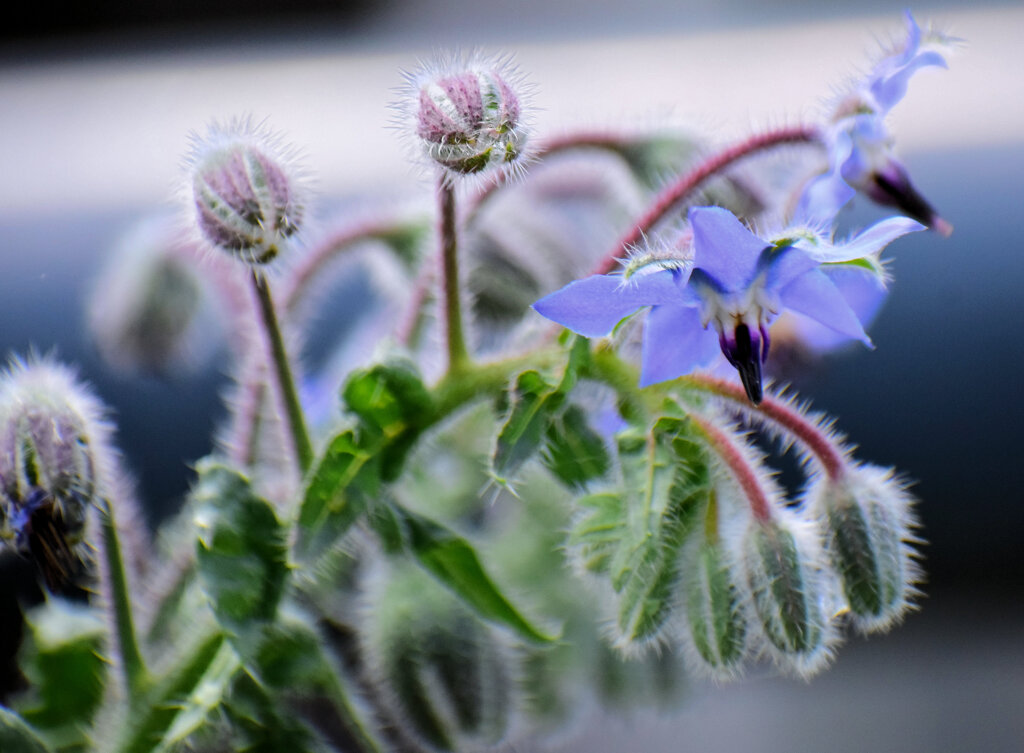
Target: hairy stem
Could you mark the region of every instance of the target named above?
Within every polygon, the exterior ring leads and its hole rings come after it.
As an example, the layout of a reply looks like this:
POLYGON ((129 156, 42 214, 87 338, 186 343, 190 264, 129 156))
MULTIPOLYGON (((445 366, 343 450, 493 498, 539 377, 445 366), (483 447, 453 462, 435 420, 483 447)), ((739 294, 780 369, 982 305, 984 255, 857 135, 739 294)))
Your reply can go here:
POLYGON ((820 138, 817 129, 806 126, 797 126, 754 136, 741 143, 732 146, 704 161, 669 185, 660 193, 645 214, 622 236, 594 269, 593 274, 606 274, 613 270, 621 257, 626 253, 627 249, 639 243, 648 232, 669 213, 687 199, 710 178, 716 175, 740 159, 772 147, 789 144, 817 142, 820 138))
POLYGON ((772 517, 770 504, 756 473, 735 443, 722 429, 706 419, 690 412, 689 419, 705 438, 711 448, 727 466, 746 497, 754 517, 763 522, 770 521, 772 517))
POLYGON ((262 274, 255 270, 252 274, 252 283, 258 299, 261 318, 266 332, 271 350, 272 369, 278 384, 286 415, 286 420, 300 472, 304 474, 309 470, 314 456, 312 443, 308 432, 283 338, 267 281, 262 274))
POLYGON ((742 387, 732 382, 702 374, 691 374, 680 378, 680 382, 687 386, 728 400, 743 412, 756 418, 764 419, 795 438, 816 458, 829 478, 833 480, 841 479, 846 465, 842 449, 819 427, 785 402, 766 395, 758 407, 750 404, 742 387))
POLYGON ((445 333, 448 359, 448 371, 455 372, 464 369, 470 361, 465 340, 461 307, 461 293, 459 277, 456 204, 454 187, 443 175, 439 180, 438 191, 440 215, 440 224, 439 228, 442 258, 443 318, 443 329, 445 333))
POLYGON ((105 565, 105 574, 108 581, 108 597, 113 614, 118 652, 128 696, 135 699, 142 691, 147 681, 147 671, 136 636, 127 580, 115 520, 108 500, 100 500, 99 508, 105 565))

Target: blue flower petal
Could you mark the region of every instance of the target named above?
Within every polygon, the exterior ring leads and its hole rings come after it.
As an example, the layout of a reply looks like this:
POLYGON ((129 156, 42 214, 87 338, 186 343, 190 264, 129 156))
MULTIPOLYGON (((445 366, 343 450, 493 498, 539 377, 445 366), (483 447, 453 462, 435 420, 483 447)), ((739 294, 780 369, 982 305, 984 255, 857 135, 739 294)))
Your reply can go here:
POLYGON ((871 347, 871 342, 857 316, 834 283, 822 271, 814 270, 794 279, 780 291, 780 299, 784 307, 805 315, 841 334, 860 341, 871 347))
POLYGON ((948 67, 944 57, 936 51, 928 51, 919 54, 904 66, 892 75, 871 82, 869 88, 872 96, 882 109, 882 114, 886 113, 905 96, 909 79, 920 68, 930 66, 948 67))
POLYGON ((588 337, 607 336, 621 320, 644 306, 676 303, 680 302, 681 292, 677 279, 681 276, 678 271, 666 270, 646 275, 637 275, 625 282, 621 276, 609 275, 596 275, 574 282, 532 304, 534 309, 543 316, 581 335, 588 337))
POLYGON ((750 280, 759 254, 768 244, 754 235, 729 211, 720 207, 694 207, 689 210, 688 217, 694 235, 694 266, 702 269, 717 280, 725 290, 734 292, 746 287, 750 280))
POLYGON ((822 262, 845 262, 870 256, 879 252, 896 239, 909 233, 927 230, 926 226, 912 219, 898 216, 878 222, 845 243, 832 246, 812 255, 816 260, 822 262))
POLYGON ((652 309, 647 318, 645 325, 642 356, 641 387, 676 378, 708 364, 721 354, 717 333, 712 329, 706 329, 702 326, 698 309, 675 305, 662 305, 652 309))

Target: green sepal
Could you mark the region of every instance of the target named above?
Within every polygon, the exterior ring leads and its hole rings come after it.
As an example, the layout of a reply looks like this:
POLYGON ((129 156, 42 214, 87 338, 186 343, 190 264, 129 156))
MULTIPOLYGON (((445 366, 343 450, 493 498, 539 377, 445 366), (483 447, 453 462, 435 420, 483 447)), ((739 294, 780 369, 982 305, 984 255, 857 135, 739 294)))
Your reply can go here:
POLYGON ((203 460, 198 467, 198 481, 192 493, 198 535, 197 548, 197 566, 201 584, 219 623, 232 633, 239 634, 247 631, 253 624, 273 619, 285 587, 288 572, 286 531, 279 521, 271 504, 253 492, 248 479, 240 473, 209 460, 203 460))
POLYGON ((623 494, 616 492, 602 492, 583 497, 575 503, 583 512, 572 527, 568 537, 569 547, 576 547, 583 567, 590 572, 599 573, 608 571, 611 559, 615 552, 619 543, 624 539, 627 527, 625 509, 625 500, 623 494))
POLYGON ((553 641, 555 637, 538 628, 518 611, 486 572, 473 546, 464 538, 436 522, 396 504, 387 504, 385 513, 379 519, 385 521, 391 536, 399 539, 403 548, 412 555, 419 564, 459 597, 481 618, 508 627, 528 641, 541 643, 553 641))
POLYGON ((0 706, 0 749, 5 753, 51 753, 51 750, 25 720, 16 713, 0 706))
POLYGON ((703 539, 686 561, 688 569, 686 603, 687 621, 693 643, 699 655, 716 674, 727 675, 738 670, 747 653, 747 626, 740 600, 740 593, 719 542, 703 539))
POLYGON ((634 429, 625 430, 616 439, 623 484, 622 491, 585 496, 579 504, 585 510, 574 525, 569 538, 585 568, 606 574, 617 597, 616 627, 619 645, 641 644, 658 637, 668 621, 677 602, 680 551, 707 501, 710 490, 709 474, 701 449, 693 440, 688 422, 682 418, 662 417, 649 433, 634 429))

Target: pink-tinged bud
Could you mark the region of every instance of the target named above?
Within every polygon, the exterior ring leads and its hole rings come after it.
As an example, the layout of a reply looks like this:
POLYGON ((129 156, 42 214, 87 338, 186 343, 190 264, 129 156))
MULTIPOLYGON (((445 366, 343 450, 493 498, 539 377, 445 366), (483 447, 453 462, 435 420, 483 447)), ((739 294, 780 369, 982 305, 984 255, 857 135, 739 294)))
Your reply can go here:
POLYGON ((523 120, 522 87, 519 75, 506 59, 491 59, 473 55, 465 58, 454 58, 428 66, 406 76, 407 82, 405 101, 397 105, 401 127, 414 133, 418 152, 429 161, 441 166, 450 176, 474 175, 493 169, 515 169, 521 165, 526 136, 523 120))
POLYGON ((190 162, 193 200, 199 229, 209 243, 252 264, 264 264, 273 260, 284 248, 288 238, 298 230, 304 211, 298 177, 290 166, 290 158, 281 147, 278 139, 246 120, 232 122, 226 127, 216 124, 211 126, 204 137, 195 136, 190 162))

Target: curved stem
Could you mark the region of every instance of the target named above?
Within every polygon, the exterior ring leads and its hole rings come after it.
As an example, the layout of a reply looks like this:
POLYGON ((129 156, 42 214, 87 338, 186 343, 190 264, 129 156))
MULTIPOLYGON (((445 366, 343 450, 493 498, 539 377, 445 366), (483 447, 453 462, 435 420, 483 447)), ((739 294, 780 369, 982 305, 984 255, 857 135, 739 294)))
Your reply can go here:
MULTIPOLYGON (((549 138, 531 152, 530 163, 536 163, 554 154, 575 149, 586 148, 600 149, 618 153, 631 141, 630 137, 610 132, 591 131, 570 134, 549 138)), ((462 218, 465 223, 470 222, 498 191, 510 181, 514 174, 507 171, 501 171, 494 174, 492 178, 480 188, 470 200, 462 218)))
POLYGON ((454 186, 443 176, 439 177, 438 192, 440 215, 440 223, 439 227, 442 261, 443 315, 443 328, 446 338, 449 371, 457 371, 466 367, 470 361, 463 329, 458 259, 457 216, 454 186))
POLYGON ((275 308, 267 281, 259 271, 253 270, 251 278, 258 299, 260 313, 270 346, 272 367, 278 385, 295 454, 300 471, 303 475, 309 470, 314 456, 312 444, 307 428, 277 317, 275 308))
POLYGON ((670 212, 693 194, 703 183, 740 159, 766 149, 786 144, 815 142, 819 140, 818 129, 807 126, 796 126, 753 136, 745 141, 728 148, 701 163, 669 185, 660 193, 646 213, 638 219, 634 226, 622 236, 594 269, 593 274, 606 274, 613 270, 627 249, 639 243, 648 232, 670 212))
POLYGON ((818 461, 830 479, 837 480, 843 476, 846 465, 843 451, 815 424, 785 402, 766 395, 760 405, 755 407, 748 401, 743 387, 729 381, 701 374, 692 374, 682 377, 678 381, 703 392, 727 399, 746 414, 757 418, 764 419, 785 431, 806 447, 818 461))
POLYGON ((311 283, 327 264, 350 250, 363 241, 393 239, 408 233, 416 233, 416 223, 392 218, 372 221, 360 222, 337 229, 310 250, 285 280, 281 293, 282 311, 292 313, 301 302, 311 283))
POLYGON ((726 433, 712 423, 697 414, 689 413, 689 419, 705 438, 714 451, 728 467, 747 499, 754 517, 763 522, 771 520, 771 506, 754 470, 747 461, 740 450, 726 433))

